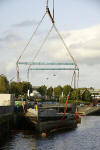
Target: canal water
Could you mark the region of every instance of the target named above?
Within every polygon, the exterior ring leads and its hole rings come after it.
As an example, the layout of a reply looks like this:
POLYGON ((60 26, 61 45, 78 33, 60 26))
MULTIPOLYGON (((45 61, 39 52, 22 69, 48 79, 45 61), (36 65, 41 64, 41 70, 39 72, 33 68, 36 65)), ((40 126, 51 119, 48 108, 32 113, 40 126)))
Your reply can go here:
POLYGON ((100 116, 84 116, 83 118, 82 116, 82 121, 80 125, 77 126, 79 127, 74 130, 68 131, 66 131, 54 133, 50 135, 45 138, 43 138, 39 136, 34 132, 25 130, 26 131, 11 131, 7 139, 3 139, 3 142, 0 147, 0 150, 100 150, 100 116))

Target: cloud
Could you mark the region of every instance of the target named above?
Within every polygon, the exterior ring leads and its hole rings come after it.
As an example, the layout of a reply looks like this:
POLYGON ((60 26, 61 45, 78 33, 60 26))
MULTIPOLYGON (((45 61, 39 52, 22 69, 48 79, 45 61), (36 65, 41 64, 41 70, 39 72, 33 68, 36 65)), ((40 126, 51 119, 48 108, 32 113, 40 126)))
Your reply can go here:
MULTIPOLYGON (((99 71, 100 65, 100 25, 96 25, 94 26, 89 28, 77 30, 69 31, 64 31, 60 32, 61 34, 64 38, 64 40, 69 48, 70 51, 74 57, 78 64, 80 69, 80 77, 81 83, 80 81, 80 86, 84 86, 86 87, 88 86, 99 87, 99 83, 98 79, 100 75, 99 71)), ((9 59, 11 61, 7 61, 7 59, 5 59, 5 63, 0 62, 1 67, 0 71, 4 73, 4 71, 10 74, 14 74, 15 73, 16 65, 16 61, 22 51, 21 51, 25 46, 25 42, 21 37, 20 35, 14 32, 10 32, 0 39, 3 43, 5 41, 4 46, 5 44, 11 54, 13 50, 13 55, 11 55, 9 59)), ((68 56, 67 52, 61 41, 60 41, 58 37, 51 35, 49 39, 45 44, 39 54, 36 60, 37 61, 45 61, 43 62, 49 61, 60 62, 64 62, 68 61, 71 62, 71 60, 68 56)), ((54 86, 59 83, 64 84, 70 83, 71 79, 72 72, 67 72, 63 71, 61 72, 57 71, 45 72, 41 72, 41 75, 40 74, 40 72, 34 72, 33 70, 35 82, 32 76, 31 77, 32 82, 35 84, 45 84, 43 77, 45 77, 49 76, 55 72, 57 76, 54 84, 53 78, 51 83, 49 78, 47 85, 51 85, 53 81, 53 85, 54 86), (41 77, 41 79, 40 80, 40 75, 41 77), (59 78, 62 77, 61 79, 59 78)), ((28 48, 23 56, 23 61, 27 60, 28 61, 32 60, 36 52, 36 51, 40 46, 40 40, 35 40, 37 41, 34 45, 34 41, 32 41, 31 46, 28 48), (32 49, 31 51, 30 53, 30 49, 32 49)), ((20 73, 21 71, 21 78, 24 79, 26 78, 26 73, 24 69, 24 66, 21 67, 20 73)), ((43 42, 43 40, 41 37, 41 42, 43 42)), ((2 51, 3 54, 6 51, 2 51)))
POLYGON ((10 33, 6 33, 3 37, 0 37, 0 42, 10 42, 22 40, 21 35, 20 37, 17 33, 13 32, 8 32, 10 33))
MULTIPOLYGON (((69 48, 70 51, 74 57, 79 63, 89 65, 98 64, 100 63, 99 59, 100 61, 100 25, 98 25, 88 28, 79 30, 69 31, 70 32, 63 31, 62 34, 62 36, 64 32, 64 36, 66 33, 66 35, 66 37, 64 39, 69 48), (67 35, 71 35, 69 36, 67 36, 67 35)), ((62 46, 61 51, 54 51, 53 55, 55 58, 55 59, 59 57, 59 58, 63 60, 64 56, 64 53, 63 48, 62 46)), ((56 42, 59 48, 59 43, 57 40, 56 42)))
MULTIPOLYGON (((58 36, 57 31, 55 34, 51 36, 50 40, 58 40, 59 37, 58 36)), ((64 33, 63 31, 62 35, 64 39, 67 38, 69 38, 71 34, 69 33, 64 33)))
POLYGON ((13 27, 29 27, 35 25, 39 24, 38 23, 37 21, 33 20, 27 20, 22 22, 21 22, 17 24, 14 24, 13 27))
POLYGON ((12 58, 9 62, 9 63, 6 64, 6 71, 9 72, 13 72, 11 71, 15 70, 16 66, 16 58, 12 58))

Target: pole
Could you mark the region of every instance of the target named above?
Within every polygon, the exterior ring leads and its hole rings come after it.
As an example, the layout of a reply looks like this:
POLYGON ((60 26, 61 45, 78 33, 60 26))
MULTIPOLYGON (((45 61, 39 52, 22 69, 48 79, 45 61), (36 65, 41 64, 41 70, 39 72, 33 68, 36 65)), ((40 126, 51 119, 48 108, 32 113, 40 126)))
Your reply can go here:
POLYGON ((16 67, 17 75, 17 82, 20 82, 19 74, 19 70, 18 63, 16 63, 16 67))
POLYGON ((74 89, 76 89, 76 72, 74 70, 74 89))
POLYGON ((46 6, 46 10, 48 7, 48 0, 47 1, 46 6))
POLYGON ((54 0, 53 1, 53 21, 54 19, 54 0))

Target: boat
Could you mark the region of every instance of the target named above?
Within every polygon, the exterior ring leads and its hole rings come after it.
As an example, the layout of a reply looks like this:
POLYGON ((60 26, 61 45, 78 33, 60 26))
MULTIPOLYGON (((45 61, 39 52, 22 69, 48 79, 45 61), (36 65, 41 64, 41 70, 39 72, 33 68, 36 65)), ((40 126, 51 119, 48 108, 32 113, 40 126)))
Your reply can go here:
POLYGON ((68 129, 73 129, 77 127, 77 124, 81 122, 81 120, 80 116, 76 113, 66 113, 58 112, 57 109, 48 107, 49 108, 39 107, 35 106, 35 108, 31 108, 27 109, 27 111, 25 115, 25 116, 30 123, 34 125, 35 129, 41 133, 47 133, 54 132, 59 130, 68 129))

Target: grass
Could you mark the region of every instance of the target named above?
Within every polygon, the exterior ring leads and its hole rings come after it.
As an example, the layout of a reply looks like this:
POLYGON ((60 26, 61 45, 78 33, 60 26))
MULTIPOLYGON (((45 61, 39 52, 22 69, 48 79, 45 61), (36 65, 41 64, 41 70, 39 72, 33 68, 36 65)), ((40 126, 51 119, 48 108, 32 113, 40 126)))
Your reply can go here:
POLYGON ((83 103, 81 104, 89 105, 91 103, 87 101, 77 100, 69 100, 68 103, 73 103, 73 104, 77 103, 78 104, 83 103))

